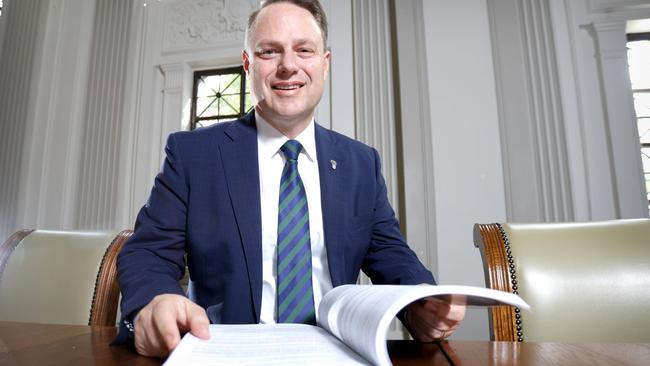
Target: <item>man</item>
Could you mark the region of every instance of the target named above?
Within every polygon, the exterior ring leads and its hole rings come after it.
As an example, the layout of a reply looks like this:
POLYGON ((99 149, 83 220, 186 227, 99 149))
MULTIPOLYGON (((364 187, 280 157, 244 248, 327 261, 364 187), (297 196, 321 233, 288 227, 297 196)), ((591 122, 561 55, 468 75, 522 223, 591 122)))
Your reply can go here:
MULTIPOLYGON (((313 322, 320 299, 332 287, 355 282, 361 268, 376 283, 407 284, 434 283, 433 277, 404 242, 392 209, 388 203, 378 155, 374 149, 316 125, 313 118, 328 73, 330 54, 326 47, 328 24, 318 0, 269 0, 250 16, 243 61, 251 85, 256 111, 239 120, 189 132, 170 134, 166 150, 167 158, 156 180, 149 200, 139 213, 134 234, 124 247, 118 259, 118 277, 123 295, 122 304, 123 320, 120 334, 123 339, 130 329, 137 351, 143 355, 164 357, 177 345, 183 332, 189 331, 201 338, 208 337, 208 323, 234 323, 313 322), (191 279, 187 298, 178 283, 185 269, 185 253, 191 279)), ((431 301, 412 303, 400 317, 416 339, 427 341, 444 338, 453 332, 464 316, 464 308, 431 301)))

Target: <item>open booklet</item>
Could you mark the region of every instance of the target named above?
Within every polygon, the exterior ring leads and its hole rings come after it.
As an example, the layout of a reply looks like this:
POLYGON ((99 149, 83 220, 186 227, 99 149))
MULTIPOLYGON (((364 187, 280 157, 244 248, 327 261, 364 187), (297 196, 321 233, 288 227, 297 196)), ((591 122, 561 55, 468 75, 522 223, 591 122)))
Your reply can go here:
POLYGON ((514 294, 484 288, 464 286, 430 285, 344 285, 329 291, 320 302, 318 313, 318 326, 298 324, 210 325, 210 340, 201 340, 187 333, 165 363, 165 366, 215 364, 260 365, 310 364, 344 365, 357 364, 391 365, 386 344, 386 336, 390 323, 397 313, 412 302, 429 297, 434 297, 451 303, 483 306, 500 305, 511 305, 526 309, 530 308, 520 297, 514 294))

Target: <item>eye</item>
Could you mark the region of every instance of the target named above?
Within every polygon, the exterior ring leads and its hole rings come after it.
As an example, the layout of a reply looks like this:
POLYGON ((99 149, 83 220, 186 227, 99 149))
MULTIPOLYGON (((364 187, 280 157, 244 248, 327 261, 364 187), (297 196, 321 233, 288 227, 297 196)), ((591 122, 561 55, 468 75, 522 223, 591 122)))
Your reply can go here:
POLYGON ((256 52, 256 56, 261 57, 259 58, 267 59, 271 58, 275 56, 279 53, 277 50, 270 48, 266 49, 262 49, 256 52))
POLYGON ((303 56, 310 56, 314 54, 315 53, 313 49, 305 47, 298 49, 298 53, 303 56))

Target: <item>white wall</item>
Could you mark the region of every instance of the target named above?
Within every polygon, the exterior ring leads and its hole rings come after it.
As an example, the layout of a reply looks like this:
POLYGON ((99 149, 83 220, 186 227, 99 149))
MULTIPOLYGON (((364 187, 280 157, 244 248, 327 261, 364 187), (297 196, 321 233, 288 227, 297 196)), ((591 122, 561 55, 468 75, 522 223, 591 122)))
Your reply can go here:
MULTIPOLYGON (((485 0, 468 0, 464 1, 424 1, 425 36, 427 51, 433 156, 433 169, 435 193, 438 258, 438 278, 440 283, 484 286, 483 273, 479 251, 473 246, 472 229, 474 223, 498 222, 506 219, 503 176, 494 74, 487 7, 485 0)), ((463 326, 458 331, 455 337, 465 339, 487 339, 487 316, 484 310, 471 309, 463 326)))

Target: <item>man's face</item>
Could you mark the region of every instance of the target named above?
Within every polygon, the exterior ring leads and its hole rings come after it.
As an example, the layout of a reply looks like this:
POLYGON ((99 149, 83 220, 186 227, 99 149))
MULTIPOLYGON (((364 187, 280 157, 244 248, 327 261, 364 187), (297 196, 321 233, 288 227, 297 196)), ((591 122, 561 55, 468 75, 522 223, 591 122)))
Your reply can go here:
POLYGON ((248 49, 243 55, 245 69, 251 82, 253 99, 258 111, 272 124, 280 124, 286 128, 310 121, 323 92, 324 82, 327 78, 330 54, 324 50, 322 34, 315 19, 307 10, 288 3, 276 3, 261 10, 251 31, 248 49))

